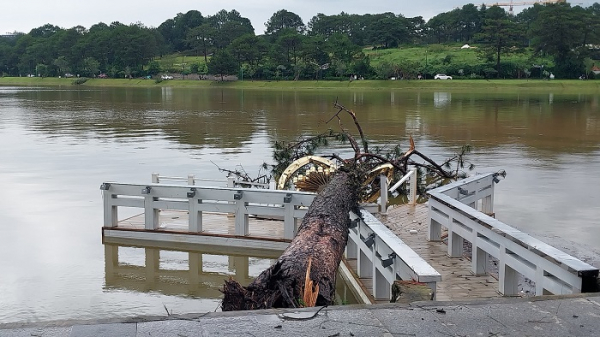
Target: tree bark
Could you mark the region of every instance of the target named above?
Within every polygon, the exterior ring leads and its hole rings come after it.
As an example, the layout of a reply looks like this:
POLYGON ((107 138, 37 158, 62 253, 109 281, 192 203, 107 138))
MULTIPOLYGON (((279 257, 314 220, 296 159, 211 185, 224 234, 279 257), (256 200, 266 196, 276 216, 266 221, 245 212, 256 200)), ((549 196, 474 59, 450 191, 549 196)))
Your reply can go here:
POLYGON ((357 177, 353 170, 341 167, 323 191, 316 196, 301 224, 295 237, 276 263, 264 271, 248 287, 243 287, 236 281, 231 279, 225 282, 223 289, 224 297, 222 304, 222 311, 301 307, 305 305, 302 300, 309 258, 311 259, 310 278, 318 287, 317 306, 333 304, 334 300, 337 268, 341 260, 348 238, 349 212, 357 207, 359 186, 357 177))

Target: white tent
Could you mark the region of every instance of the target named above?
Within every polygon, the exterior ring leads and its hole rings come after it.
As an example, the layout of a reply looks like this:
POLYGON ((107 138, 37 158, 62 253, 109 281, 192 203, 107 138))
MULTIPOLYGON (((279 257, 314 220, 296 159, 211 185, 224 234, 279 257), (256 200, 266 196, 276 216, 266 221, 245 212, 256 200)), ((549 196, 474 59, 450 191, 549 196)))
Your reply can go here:
POLYGON ((464 45, 460 48, 463 49, 467 49, 471 48, 471 46, 467 44, 464 45))

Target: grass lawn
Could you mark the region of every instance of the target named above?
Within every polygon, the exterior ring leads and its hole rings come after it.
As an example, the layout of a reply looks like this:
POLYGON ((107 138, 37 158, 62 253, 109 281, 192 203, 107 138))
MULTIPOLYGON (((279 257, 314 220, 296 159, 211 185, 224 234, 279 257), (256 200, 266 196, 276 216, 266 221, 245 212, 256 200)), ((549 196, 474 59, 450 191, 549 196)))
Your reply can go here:
MULTIPOLYGON (((404 47, 389 49, 364 49, 363 52, 370 57, 371 64, 374 68, 383 63, 396 64, 417 64, 421 67, 428 66, 429 71, 448 73, 450 69, 455 69, 460 68, 466 65, 472 66, 477 65, 490 65, 483 58, 476 46, 466 49, 461 49, 461 45, 446 45, 432 44, 434 45, 422 46, 404 47)), ((523 65, 543 64, 551 68, 554 64, 551 58, 542 58, 532 57, 532 52, 528 50, 523 53, 501 54, 501 63, 511 63, 523 65)), ((452 73, 453 76, 457 75, 452 73)))
POLYGON ((184 71, 190 72, 192 64, 198 64, 201 69, 204 66, 205 62, 204 56, 184 56, 180 54, 173 54, 169 55, 166 55, 156 60, 160 65, 164 72, 181 73, 184 71))
MULTIPOLYGON (((245 81, 223 82, 192 80, 169 80, 158 83, 151 79, 90 79, 80 86, 87 87, 184 87, 207 88, 214 87, 248 89, 283 90, 341 90, 350 89, 373 90, 441 90, 464 91, 482 92, 491 90, 506 92, 516 92, 524 90, 531 91, 546 91, 550 90, 565 92, 600 92, 600 80, 543 80, 535 79, 526 80, 522 79, 498 80, 401 80, 394 81, 386 80, 333 81, 245 81)), ((1 77, 0 85, 8 86, 12 85, 25 86, 73 86, 73 79, 12 77, 1 77)))

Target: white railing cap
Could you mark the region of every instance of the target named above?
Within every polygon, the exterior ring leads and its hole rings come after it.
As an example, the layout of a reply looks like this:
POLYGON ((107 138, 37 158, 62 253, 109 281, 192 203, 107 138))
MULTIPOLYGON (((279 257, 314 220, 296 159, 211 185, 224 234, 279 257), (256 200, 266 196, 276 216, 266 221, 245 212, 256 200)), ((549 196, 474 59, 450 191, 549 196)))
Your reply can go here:
POLYGON ((473 176, 450 183, 436 188, 432 190, 427 192, 427 193, 431 195, 443 193, 448 191, 462 186, 466 184, 480 180, 485 179, 494 175, 496 173, 485 173, 483 174, 477 174, 473 176))
POLYGON ((194 188, 198 190, 202 189, 205 190, 235 191, 239 190, 253 192, 262 193, 273 193, 285 195, 286 194, 298 195, 315 196, 315 193, 309 192, 286 190, 271 190, 251 188, 239 187, 221 187, 211 186, 189 185, 174 184, 156 183, 126 183, 112 182, 108 181, 103 183, 111 185, 109 186, 117 186, 140 187, 144 187, 148 186, 159 189, 162 188, 180 188, 187 189, 194 188))
POLYGON ((427 282, 441 281, 441 274, 437 271, 397 236, 382 223, 369 212, 361 208, 361 213, 360 215, 363 221, 392 251, 396 253, 397 257, 403 261, 420 278, 416 281, 427 282))
POLYGON ((431 197, 441 203, 467 216, 472 220, 485 227, 530 250, 547 259, 552 259, 552 261, 566 269, 573 272, 592 271, 597 271, 598 269, 558 249, 515 228, 485 214, 444 194, 431 191, 431 197))

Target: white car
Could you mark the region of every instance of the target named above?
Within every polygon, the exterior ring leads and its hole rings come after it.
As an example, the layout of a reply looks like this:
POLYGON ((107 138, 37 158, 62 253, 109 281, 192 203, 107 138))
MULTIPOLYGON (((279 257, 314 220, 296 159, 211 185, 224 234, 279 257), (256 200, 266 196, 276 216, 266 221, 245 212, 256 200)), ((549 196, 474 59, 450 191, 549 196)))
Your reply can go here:
POLYGON ((173 78, 173 76, 167 75, 162 75, 161 78, 163 80, 172 80, 173 78))
POLYGON ((442 80, 452 80, 452 77, 448 75, 442 74, 436 74, 434 77, 434 79, 439 80, 437 79, 442 80))

